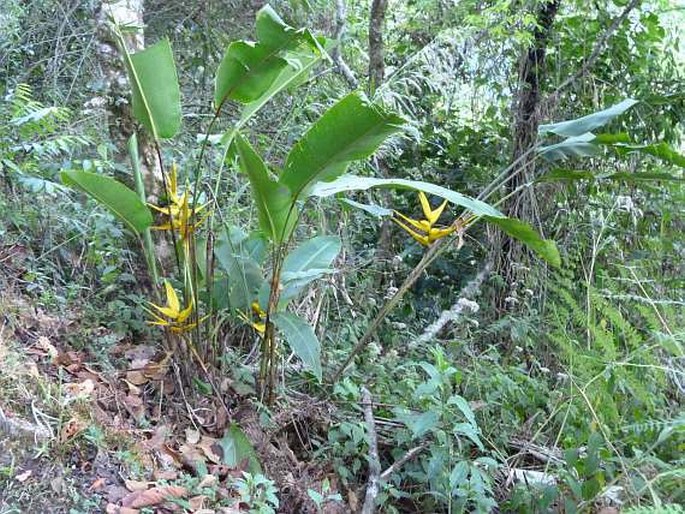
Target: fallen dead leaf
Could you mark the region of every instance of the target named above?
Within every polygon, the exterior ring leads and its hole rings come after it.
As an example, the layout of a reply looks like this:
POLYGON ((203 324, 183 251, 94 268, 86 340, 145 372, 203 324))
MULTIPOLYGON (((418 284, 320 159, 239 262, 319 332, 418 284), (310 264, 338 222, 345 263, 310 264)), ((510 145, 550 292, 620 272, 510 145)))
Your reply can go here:
POLYGON ((64 425, 61 430, 59 439, 61 443, 63 443, 73 438, 86 428, 87 425, 82 421, 76 418, 73 418, 68 421, 64 425))
POLYGON ((50 485, 53 491, 58 494, 60 495, 63 493, 64 487, 64 480, 62 476, 57 476, 50 481, 50 485))
POLYGON ((28 470, 20 474, 15 476, 15 480, 16 480, 21 483, 25 482, 32 474, 32 470, 28 470))
POLYGON ((219 443, 217 439, 206 436, 202 436, 200 441, 195 445, 202 450, 202 451, 210 461, 217 464, 222 461, 222 457, 223 452, 219 443))
POLYGON ((153 476, 155 480, 165 480, 170 481, 174 480, 178 478, 178 472, 171 470, 166 470, 155 469, 153 472, 153 476))
POLYGON ((188 427, 185 431, 186 435, 186 442, 189 444, 197 444, 200 440, 201 435, 199 431, 189 428, 188 427))
POLYGON ((125 485, 128 490, 132 492, 139 491, 143 491, 147 489, 151 482, 145 481, 129 480, 125 480, 125 485))
POLYGON ((105 510, 106 514, 138 514, 140 510, 125 507, 121 507, 113 503, 108 503, 105 510))
POLYGON ((95 382, 91 379, 87 379, 80 383, 68 383, 63 386, 65 392, 69 400, 73 400, 79 398, 86 398, 90 396, 95 389, 95 382))
POLYGON ((198 488, 211 487, 217 483, 218 482, 218 478, 214 475, 210 474, 208 474, 204 476, 204 478, 198 483, 198 488))
POLYGON ((156 487, 143 491, 135 491, 126 496, 122 501, 122 506, 130 508, 140 508, 154 506, 164 502, 171 498, 180 498, 186 496, 187 492, 186 488, 178 486, 164 486, 162 487, 156 487))
POLYGON ((44 336, 39 336, 36 342, 36 346, 46 353, 45 354, 53 361, 58 357, 59 353, 56 347, 52 344, 48 338, 44 336))
POLYGON ((101 477, 99 477, 92 483, 88 489, 90 491, 97 491, 103 488, 105 484, 105 479, 101 477))
POLYGON ((195 513, 199 510, 202 509, 208 497, 204 495, 199 495, 191 498, 188 501, 189 506, 191 511, 195 513))

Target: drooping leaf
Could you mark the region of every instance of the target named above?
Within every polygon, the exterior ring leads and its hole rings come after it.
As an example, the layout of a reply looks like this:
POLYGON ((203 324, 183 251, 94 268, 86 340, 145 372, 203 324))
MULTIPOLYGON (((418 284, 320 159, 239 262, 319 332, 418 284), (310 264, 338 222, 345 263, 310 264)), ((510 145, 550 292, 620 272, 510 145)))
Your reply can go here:
POLYGON ((565 137, 577 137, 592 131, 597 128, 605 125, 616 117, 624 113, 638 102, 633 99, 627 99, 608 108, 577 119, 551 124, 544 124, 539 126, 538 131, 539 134, 552 133, 565 137))
POLYGON ((236 423, 232 423, 227 429, 223 438, 218 441, 223 451, 223 463, 230 468, 238 468, 246 459, 248 466, 248 471, 254 474, 261 473, 262 469, 257 455, 249 440, 245 434, 236 423))
POLYGON ((164 39, 156 44, 140 52, 128 55, 126 60, 132 89, 133 114, 146 128, 155 139, 172 138, 177 132, 181 123, 180 93, 176 69, 171 48, 168 40, 164 39))
POLYGON ((355 208, 362 210, 373 216, 380 217, 380 218, 385 217, 392 216, 393 212, 391 209, 388 209, 375 204, 364 204, 345 198, 341 198, 340 201, 355 208))
POLYGON ((561 267, 561 262, 560 255, 555 243, 550 240, 542 238, 535 229, 523 221, 513 218, 484 216, 486 220, 496 225, 510 236, 526 245, 549 264, 555 267, 561 267))
POLYGON ((383 179, 350 175, 344 175, 336 180, 329 182, 319 182, 314 185, 310 193, 312 196, 325 197, 348 191, 365 190, 372 188, 382 188, 405 189, 420 191, 438 196, 456 205, 463 207, 477 216, 481 216, 488 221, 498 226, 508 234, 526 245, 538 254, 549 263, 554 266, 560 266, 560 259, 557 248, 553 241, 543 239, 533 228, 521 221, 508 218, 495 208, 486 203, 440 186, 425 182, 402 179, 383 179))
POLYGON ((666 163, 685 168, 685 156, 679 153, 666 143, 665 142, 646 145, 636 145, 628 144, 615 146, 616 149, 620 154, 636 152, 647 154, 658 158, 666 163))
POLYGON ((387 137, 400 131, 404 122, 400 117, 386 112, 359 93, 351 93, 339 101, 318 119, 289 152, 281 177, 280 182, 288 187, 296 199, 316 182, 333 180, 343 174, 351 162, 369 157, 387 137))
MULTIPOLYGON (((310 191, 310 196, 326 197, 345 192, 364 190, 375 188, 405 189, 419 191, 441 197, 456 205, 463 207, 477 215, 486 215, 496 217, 504 217, 503 213, 486 203, 440 186, 426 182, 403 179, 388 179, 368 177, 364 177, 348 174, 330 182, 317 182, 310 191)), ((349 205, 356 206, 354 202, 349 205)))
POLYGON ((137 193, 110 177, 83 171, 70 170, 61 172, 61 177, 64 184, 77 188, 86 193, 108 209, 127 225, 130 229, 139 234, 143 232, 152 225, 153 219, 148 207, 141 201, 137 193))
POLYGON ((242 41, 233 42, 229 46, 216 73, 214 101, 217 108, 229 98, 243 103, 254 102, 264 95, 290 63, 283 55, 287 50, 295 50, 301 45, 307 45, 318 51, 318 43, 308 30, 297 30, 287 25, 268 4, 258 12, 256 23, 258 42, 254 43, 242 41))
POLYGON ((261 228, 267 236, 275 242, 279 243, 288 237, 296 222, 296 214, 292 208, 293 202, 288 188, 271 179, 266 166, 259 156, 245 139, 238 134, 235 140, 240 166, 249 178, 258 213, 258 217, 261 228))
POLYGON ((431 410, 421 413, 417 413, 398 409, 394 412, 398 420, 403 423, 412 431, 413 437, 417 438, 422 436, 436 428, 440 419, 440 414, 435 410, 431 410))
POLYGON ((330 269, 331 264, 340 251, 342 246, 340 239, 336 236, 318 236, 306 241, 289 253, 284 260, 281 277, 282 289, 279 305, 283 309, 288 301, 298 296, 307 285, 327 274, 333 273, 334 270, 330 269))
POLYGON ((306 321, 294 314, 285 312, 279 312, 272 315, 272 320, 277 329, 280 331, 292 350, 315 375, 320 382, 322 380, 321 351, 321 345, 312 328, 306 321))
POLYGON ((602 147, 596 143, 596 136, 589 132, 578 136, 570 137, 561 142, 554 144, 541 147, 537 150, 546 160, 551 161, 563 160, 569 158, 578 158, 594 156, 602 151, 602 147))
POLYGON ((606 173, 594 173, 590 171, 581 170, 553 169, 546 173, 535 181, 540 183, 549 182, 569 182, 583 180, 609 180, 629 182, 642 182, 673 181, 678 182, 685 181, 685 178, 666 173, 650 172, 642 172, 630 173, 626 172, 606 173))

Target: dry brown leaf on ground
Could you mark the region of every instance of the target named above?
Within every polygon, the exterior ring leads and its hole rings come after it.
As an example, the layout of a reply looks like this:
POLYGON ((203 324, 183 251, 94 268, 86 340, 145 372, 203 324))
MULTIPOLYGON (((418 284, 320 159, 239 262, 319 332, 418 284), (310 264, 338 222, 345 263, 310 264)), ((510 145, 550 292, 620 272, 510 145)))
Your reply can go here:
POLYGON ((179 486, 162 486, 153 488, 143 491, 134 491, 122 499, 122 507, 135 508, 140 508, 158 505, 172 498, 181 498, 187 495, 187 489, 179 486))
POLYGON ((32 470, 28 470, 15 476, 15 480, 16 480, 21 483, 25 482, 32 474, 32 470))
POLYGON ((113 503, 108 503, 105 510, 106 514, 139 514, 139 510, 131 508, 121 507, 113 503))
POLYGON ((64 443, 73 438, 81 432, 87 427, 86 423, 76 418, 73 418, 67 421, 60 431, 59 442, 64 443))
POLYGON ((130 492, 141 491, 147 490, 151 482, 145 481, 129 480, 125 480, 125 486, 130 492))

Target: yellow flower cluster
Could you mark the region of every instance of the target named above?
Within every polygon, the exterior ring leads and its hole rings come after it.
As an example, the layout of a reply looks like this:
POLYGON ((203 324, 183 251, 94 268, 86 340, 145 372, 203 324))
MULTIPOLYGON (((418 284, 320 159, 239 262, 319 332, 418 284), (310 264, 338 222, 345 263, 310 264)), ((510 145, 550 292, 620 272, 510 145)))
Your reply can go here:
POLYGON ((443 212, 448 200, 445 200, 437 209, 432 209, 427 197, 423 192, 419 192, 419 198, 425 219, 417 220, 408 217, 397 211, 394 211, 393 221, 412 236, 417 241, 424 246, 428 246, 435 241, 449 235, 455 231, 456 227, 439 228, 434 226, 443 212))
POLYGON ((167 301, 165 306, 160 306, 148 301, 152 307, 158 311, 161 316, 146 308, 154 321, 147 322, 151 325, 167 327, 174 333, 181 333, 191 330, 196 326, 196 322, 188 322, 193 310, 193 305, 192 300, 188 306, 182 309, 180 303, 177 293, 171 284, 165 280, 165 285, 167 301))
POLYGON ((206 214, 193 224, 193 220, 198 213, 206 207, 205 205, 194 208, 190 207, 191 200, 187 192, 187 187, 183 194, 179 196, 178 189, 177 166, 174 164, 169 175, 169 182, 167 186, 167 196, 169 204, 164 207, 148 204, 154 209, 160 212, 168 217, 168 221, 160 225, 152 227, 152 229, 159 230, 172 230, 178 233, 182 241, 188 241, 192 233, 203 223, 207 216, 206 214))

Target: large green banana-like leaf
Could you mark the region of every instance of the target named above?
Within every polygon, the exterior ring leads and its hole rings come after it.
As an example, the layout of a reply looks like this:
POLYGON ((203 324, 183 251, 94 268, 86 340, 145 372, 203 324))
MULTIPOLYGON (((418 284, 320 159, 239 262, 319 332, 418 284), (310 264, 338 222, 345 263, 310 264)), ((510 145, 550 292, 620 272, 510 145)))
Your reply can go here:
POLYGON ((238 134, 235 141, 240 167, 247 176, 252 187, 253 196, 257 207, 259 223, 262 230, 274 242, 279 243, 288 237, 296 222, 296 212, 294 212, 292 198, 288 188, 271 179, 265 164, 247 141, 238 134))
MULTIPOLYGON (((408 189, 436 195, 454 204, 462 207, 496 225, 512 237, 519 240, 553 266, 560 266, 561 262, 558 250, 554 242, 543 238, 530 226, 521 221, 507 217, 489 204, 437 185, 425 182, 402 179, 386 179, 345 175, 336 180, 329 182, 320 182, 314 185, 310 193, 313 196, 325 197, 348 191, 363 190, 374 188, 408 189)), ((388 211, 376 209, 373 215, 383 215, 388 211)), ((360 207, 364 210, 368 212, 368 208, 360 207)), ((356 207, 355 203, 346 202, 356 207)))
POLYGON ((140 52, 133 54, 125 53, 126 62, 132 88, 133 114, 146 128, 155 140, 173 137, 177 132, 181 123, 180 93, 176 69, 170 45, 168 39, 163 39, 158 43, 140 52))
POLYGON ((77 188, 86 193, 108 209, 127 225, 133 231, 140 234, 152 225, 153 219, 148 207, 142 202, 137 193, 110 177, 88 172, 71 170, 73 171, 63 171, 61 175, 62 181, 67 185, 77 188))
POLYGON ((320 48, 318 43, 311 33, 305 29, 296 30, 285 23, 268 4, 257 13, 256 28, 259 41, 255 43, 243 41, 234 42, 230 44, 217 71, 215 82, 214 102, 218 109, 228 98, 243 103, 255 102, 268 90, 290 64, 285 54, 286 51, 293 51, 302 46, 307 46, 318 52, 320 48))
POLYGON ((289 152, 281 177, 280 182, 288 187, 296 199, 316 182, 335 179, 344 173, 351 162, 369 157, 387 137, 400 131, 404 123, 400 117, 386 112, 378 106, 371 103, 361 94, 351 93, 339 101, 327 111, 308 130, 289 152))

